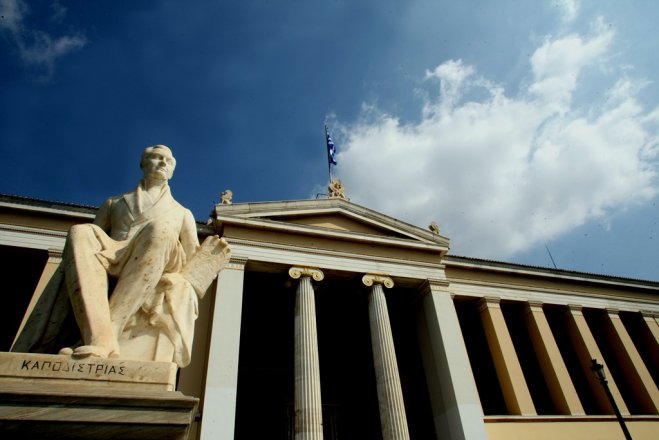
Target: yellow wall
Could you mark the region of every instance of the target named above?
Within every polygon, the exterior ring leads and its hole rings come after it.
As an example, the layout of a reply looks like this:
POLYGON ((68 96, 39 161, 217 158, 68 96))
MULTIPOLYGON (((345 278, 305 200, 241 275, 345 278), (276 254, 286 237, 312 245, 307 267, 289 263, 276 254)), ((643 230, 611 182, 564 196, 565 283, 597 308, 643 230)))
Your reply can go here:
MULTIPOLYGON (((487 420, 485 426, 490 440, 524 440, 528 439, 537 440, 569 440, 573 439, 582 440, 619 440, 624 438, 622 430, 615 418, 607 420, 569 421, 562 419, 554 421, 540 420, 529 421, 517 420, 511 422, 487 420)), ((655 440, 659 438, 658 417, 654 420, 632 421, 627 421, 627 426, 634 440, 655 440)))

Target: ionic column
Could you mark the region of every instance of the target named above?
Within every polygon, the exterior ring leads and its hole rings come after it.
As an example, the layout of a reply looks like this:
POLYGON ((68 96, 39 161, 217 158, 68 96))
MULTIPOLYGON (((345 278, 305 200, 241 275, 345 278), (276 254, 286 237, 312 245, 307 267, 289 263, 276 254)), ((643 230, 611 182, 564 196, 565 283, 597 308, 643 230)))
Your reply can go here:
POLYGON ((560 352, 552 333, 542 307, 542 303, 529 301, 525 313, 525 317, 527 326, 532 343, 554 404, 561 414, 570 415, 584 415, 585 413, 560 352))
MULTIPOLYGON (((568 305, 568 309, 566 313, 566 323, 569 336, 573 346, 576 352, 583 372, 595 397, 599 409, 608 414, 613 414, 613 409, 603 388, 591 370, 591 360, 594 359, 603 364, 604 358, 595 340, 583 314, 582 305, 568 305)), ((610 390, 622 415, 629 415, 629 411, 619 391, 614 378, 606 365, 604 365, 605 372, 610 390)))
POLYGON ((394 284, 392 279, 384 276, 366 274, 361 281, 367 286, 371 287, 369 297, 369 316, 372 346, 376 378, 379 407, 383 440, 400 440, 409 439, 409 435, 400 380, 386 300, 382 286, 392 288, 394 284))
POLYGON ((479 310, 488 345, 491 353, 507 409, 511 415, 536 415, 536 411, 518 358, 500 306, 500 298, 484 297, 479 304, 479 310))
POLYGON ((311 282, 312 277, 316 282, 324 279, 324 273, 318 269, 303 267, 291 267, 288 274, 294 279, 300 279, 296 292, 295 313, 295 363, 294 368, 295 398, 294 402, 295 418, 295 440, 323 440, 322 411, 319 364, 317 339, 316 316, 314 292, 311 282))
POLYGON ((659 411, 659 391, 642 359, 637 350, 619 315, 617 310, 611 309, 607 309, 605 327, 612 347, 623 371, 632 389, 635 396, 644 412, 648 414, 657 414, 659 411))

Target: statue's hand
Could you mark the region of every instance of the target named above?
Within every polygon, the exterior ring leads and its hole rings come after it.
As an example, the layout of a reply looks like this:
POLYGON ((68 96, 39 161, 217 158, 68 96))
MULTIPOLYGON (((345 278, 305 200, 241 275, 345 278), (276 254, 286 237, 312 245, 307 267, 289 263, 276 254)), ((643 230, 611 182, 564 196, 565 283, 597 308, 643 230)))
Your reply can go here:
POLYGON ((212 255, 218 255, 224 257, 229 257, 231 251, 229 245, 224 237, 220 238, 216 235, 215 236, 209 237, 205 240, 202 246, 206 244, 207 242, 211 241, 213 246, 211 252, 212 255))

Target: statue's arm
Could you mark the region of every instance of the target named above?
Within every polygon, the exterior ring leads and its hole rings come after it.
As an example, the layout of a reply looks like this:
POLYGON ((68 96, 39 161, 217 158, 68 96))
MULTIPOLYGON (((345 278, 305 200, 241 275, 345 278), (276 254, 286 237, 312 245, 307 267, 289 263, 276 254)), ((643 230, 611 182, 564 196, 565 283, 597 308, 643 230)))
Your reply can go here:
POLYGON ((100 227, 107 233, 109 233, 111 229, 111 220, 110 211, 111 213, 112 198, 108 199, 102 204, 97 213, 93 223, 100 227))
POLYGON ((180 236, 181 243, 188 258, 191 258, 199 248, 199 244, 195 220, 191 212, 186 208, 181 231, 180 236))

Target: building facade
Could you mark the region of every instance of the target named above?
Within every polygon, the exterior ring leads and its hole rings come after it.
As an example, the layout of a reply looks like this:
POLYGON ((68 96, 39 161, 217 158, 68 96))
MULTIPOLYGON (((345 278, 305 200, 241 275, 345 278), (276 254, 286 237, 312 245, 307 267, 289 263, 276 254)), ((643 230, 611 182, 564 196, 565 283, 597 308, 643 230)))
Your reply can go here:
MULTIPOLYGON (((550 439, 561 438, 604 439, 624 438, 608 396, 591 369, 593 358, 603 365, 610 391, 634 439, 654 439, 659 435, 659 283, 459 257, 449 254, 449 240, 437 231, 419 228, 340 198, 310 200, 216 205, 209 222, 197 225, 200 237, 215 234, 225 237, 232 247, 232 258, 200 305, 191 365, 179 372, 178 391, 200 398, 199 413, 190 437, 205 439, 291 439, 303 431, 307 438, 344 439, 550 439)), ((25 315, 58 265, 69 226, 93 220, 96 208, 0 195, 0 266, 5 272, 7 305, 2 312, 1 351, 8 351, 25 315)))

